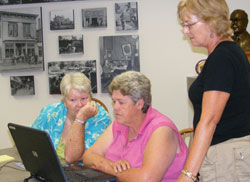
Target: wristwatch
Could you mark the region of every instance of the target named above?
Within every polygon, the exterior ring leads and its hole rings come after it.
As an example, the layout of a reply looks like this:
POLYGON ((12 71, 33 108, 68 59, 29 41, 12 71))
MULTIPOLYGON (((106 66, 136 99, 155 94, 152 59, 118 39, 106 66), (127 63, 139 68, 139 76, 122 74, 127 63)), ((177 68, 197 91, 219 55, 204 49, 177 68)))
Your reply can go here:
POLYGON ((195 182, 197 179, 197 177, 192 174, 192 173, 188 171, 183 169, 182 172, 183 174, 190 178, 195 182))

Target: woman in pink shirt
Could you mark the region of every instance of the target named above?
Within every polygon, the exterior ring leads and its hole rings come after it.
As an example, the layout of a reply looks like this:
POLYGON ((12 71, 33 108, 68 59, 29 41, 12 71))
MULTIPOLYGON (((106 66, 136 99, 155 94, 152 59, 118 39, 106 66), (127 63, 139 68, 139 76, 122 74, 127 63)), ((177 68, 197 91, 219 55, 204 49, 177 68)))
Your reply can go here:
POLYGON ((83 157, 83 161, 86 166, 114 175, 121 181, 135 182, 146 181, 154 182, 165 181, 172 182, 176 181, 182 170, 188 153, 188 150, 177 129, 173 122, 169 118, 152 108, 151 103, 151 84, 149 79, 144 75, 138 72, 133 71, 129 71, 119 75, 114 78, 109 87, 110 93, 112 95, 114 114, 115 112, 115 120, 107 129, 94 145, 87 150, 83 157))

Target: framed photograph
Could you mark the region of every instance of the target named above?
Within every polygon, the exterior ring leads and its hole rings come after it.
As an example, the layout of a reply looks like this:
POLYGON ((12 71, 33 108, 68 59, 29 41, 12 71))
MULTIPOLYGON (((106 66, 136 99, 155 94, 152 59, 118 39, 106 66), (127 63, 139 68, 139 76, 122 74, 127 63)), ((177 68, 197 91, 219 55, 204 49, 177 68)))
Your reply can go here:
POLYGON ((49 86, 49 93, 52 94, 61 94, 60 91, 60 83, 65 73, 70 72, 81 72, 85 74, 89 79, 91 81, 92 93, 97 93, 97 85, 96 66, 96 60, 85 60, 83 61, 72 61, 48 62, 48 66, 49 86))
POLYGON ((106 28, 107 26, 107 8, 93 8, 91 9, 82 9, 82 27, 85 28, 106 28))
POLYGON ((59 53, 60 55, 75 54, 84 54, 83 36, 84 35, 63 35, 65 36, 60 36, 58 37, 59 45, 59 53))
POLYGON ((0 72, 13 71, 32 71, 37 70, 44 71, 44 64, 43 41, 41 7, 22 7, 24 8, 0 10, 0 33, 1 31, 0 40, 0 72))
POLYGON ((61 30, 74 29, 74 10, 66 9, 64 10, 58 10, 50 11, 50 30, 61 30))
POLYGON ((35 95, 34 78, 34 76, 10 76, 10 80, 11 94, 13 96, 20 96, 31 95, 35 95))
POLYGON ((137 2, 127 2, 125 3, 115 3, 115 17, 116 29, 117 31, 134 30, 138 30, 139 26, 138 25, 138 6, 137 2))
POLYGON ((139 50, 139 36, 137 35, 125 35, 123 36, 106 36, 100 37, 100 66, 102 71, 101 72, 101 85, 102 93, 107 93, 108 91, 108 86, 114 77, 119 74, 126 71, 131 70, 140 71, 139 50))

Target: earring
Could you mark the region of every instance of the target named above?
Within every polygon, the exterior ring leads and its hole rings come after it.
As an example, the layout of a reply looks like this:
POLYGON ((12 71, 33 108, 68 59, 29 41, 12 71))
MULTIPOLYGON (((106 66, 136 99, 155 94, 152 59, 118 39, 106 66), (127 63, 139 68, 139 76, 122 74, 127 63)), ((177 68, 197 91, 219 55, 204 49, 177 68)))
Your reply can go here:
POLYGON ((214 34, 212 32, 210 35, 210 38, 214 38, 214 34))

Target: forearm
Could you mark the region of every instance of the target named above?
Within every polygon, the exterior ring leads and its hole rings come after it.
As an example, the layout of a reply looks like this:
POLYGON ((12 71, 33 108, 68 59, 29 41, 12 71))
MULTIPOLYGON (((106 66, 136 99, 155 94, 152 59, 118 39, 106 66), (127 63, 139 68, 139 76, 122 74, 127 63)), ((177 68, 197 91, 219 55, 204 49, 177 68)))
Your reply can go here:
POLYGON ((97 154, 91 153, 88 151, 86 151, 83 157, 83 162, 85 166, 107 173, 112 175, 116 175, 116 174, 112 166, 113 161, 107 159, 103 156, 97 154))
POLYGON ((84 141, 84 133, 85 125, 77 122, 75 121, 72 126, 68 136, 67 137, 65 148, 65 158, 67 162, 71 163, 77 161, 81 161, 82 159, 83 154, 85 150, 84 141))
POLYGON ((121 172, 115 172, 114 168, 113 167, 114 162, 105 158, 105 157, 95 154, 86 152, 84 155, 83 160, 84 165, 91 168, 107 173, 116 176, 118 179, 118 181, 127 182, 147 182, 145 175, 143 175, 143 170, 141 169, 129 168, 131 169, 124 170, 121 172))
POLYGON ((147 174, 149 173, 143 172, 145 171, 141 168, 131 168, 125 171, 116 173, 116 175, 118 179, 118 181, 125 182, 157 182, 156 180, 152 178, 148 175, 147 174))
POLYGON ((199 171, 206 154, 210 145, 217 125, 221 118, 224 109, 228 99, 230 95, 229 93, 218 91, 206 91, 208 92, 204 92, 203 96, 202 107, 202 112, 201 117, 196 129, 193 143, 186 163, 185 168, 191 172, 195 175, 197 175, 198 171, 199 171))
POLYGON ((188 171, 192 172, 193 175, 197 176, 197 175, 199 171, 206 154, 211 143, 214 132, 216 128, 216 124, 214 122, 204 123, 200 122, 197 126, 195 133, 194 139, 192 145, 192 147, 189 153, 188 158, 185 165, 184 169, 188 170, 188 171))

